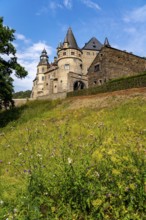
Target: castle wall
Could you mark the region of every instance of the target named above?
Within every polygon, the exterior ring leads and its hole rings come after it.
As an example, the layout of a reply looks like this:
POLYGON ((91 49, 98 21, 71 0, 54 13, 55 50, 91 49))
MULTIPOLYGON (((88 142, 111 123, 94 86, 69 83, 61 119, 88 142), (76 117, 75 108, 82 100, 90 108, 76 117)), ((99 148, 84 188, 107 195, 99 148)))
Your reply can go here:
POLYGON ((65 99, 67 97, 67 93, 65 92, 61 92, 63 93, 58 93, 45 95, 37 98, 37 100, 48 100, 46 99, 50 100, 61 99, 65 99))
POLYGON ((89 69, 88 75, 89 87, 100 85, 109 80, 112 79, 128 76, 137 75, 135 74, 141 73, 146 70, 146 59, 137 56, 127 52, 118 50, 114 48, 108 47, 103 47, 91 65, 89 69))
POLYGON ((96 56, 97 56, 98 51, 88 50, 82 50, 83 54, 82 52, 82 63, 83 63, 82 67, 82 71, 83 75, 86 75, 88 71, 88 70, 96 56))

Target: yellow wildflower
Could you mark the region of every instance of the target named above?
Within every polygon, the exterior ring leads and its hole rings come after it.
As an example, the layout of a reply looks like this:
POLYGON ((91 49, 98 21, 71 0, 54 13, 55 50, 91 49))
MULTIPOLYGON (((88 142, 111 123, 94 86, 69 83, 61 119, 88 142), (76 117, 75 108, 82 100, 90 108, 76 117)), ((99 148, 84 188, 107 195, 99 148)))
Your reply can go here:
POLYGON ((102 203, 102 200, 101 199, 97 199, 92 201, 92 205, 95 207, 99 207, 102 203))

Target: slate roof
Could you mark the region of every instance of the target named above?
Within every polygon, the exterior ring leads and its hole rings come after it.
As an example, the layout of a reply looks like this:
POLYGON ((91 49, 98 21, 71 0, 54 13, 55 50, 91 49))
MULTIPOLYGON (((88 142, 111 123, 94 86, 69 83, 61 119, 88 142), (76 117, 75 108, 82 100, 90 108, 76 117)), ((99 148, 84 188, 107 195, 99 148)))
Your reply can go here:
POLYGON ((66 35, 65 40, 64 38, 64 43, 67 42, 69 43, 69 48, 75 49, 79 49, 79 47, 78 46, 75 38, 71 28, 69 28, 66 35))
POLYGON ((106 46, 110 47, 110 45, 107 37, 106 37, 104 42, 104 46, 106 46))
POLYGON ((40 57, 40 61, 38 65, 38 66, 44 64, 49 64, 48 59, 47 50, 46 52, 45 47, 42 52, 40 57))
POLYGON ((94 37, 92 38, 86 43, 85 42, 85 46, 81 49, 84 50, 93 50, 97 51, 100 50, 103 45, 94 37))

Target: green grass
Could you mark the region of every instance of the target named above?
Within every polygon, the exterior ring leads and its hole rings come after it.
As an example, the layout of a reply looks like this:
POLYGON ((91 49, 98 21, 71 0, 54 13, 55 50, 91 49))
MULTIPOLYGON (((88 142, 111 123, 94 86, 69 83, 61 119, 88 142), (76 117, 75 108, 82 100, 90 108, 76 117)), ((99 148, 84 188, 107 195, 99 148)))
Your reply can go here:
POLYGON ((145 118, 146 112, 146 100, 141 97, 136 97, 132 99, 126 99, 115 105, 111 104, 108 108, 92 108, 70 109, 69 106, 72 101, 39 101, 31 102, 24 106, 10 111, 0 113, 0 202, 0 219, 32 220, 41 219, 67 220, 88 219, 139 220, 145 219, 146 183, 146 165, 145 161, 146 151, 146 122, 145 118))

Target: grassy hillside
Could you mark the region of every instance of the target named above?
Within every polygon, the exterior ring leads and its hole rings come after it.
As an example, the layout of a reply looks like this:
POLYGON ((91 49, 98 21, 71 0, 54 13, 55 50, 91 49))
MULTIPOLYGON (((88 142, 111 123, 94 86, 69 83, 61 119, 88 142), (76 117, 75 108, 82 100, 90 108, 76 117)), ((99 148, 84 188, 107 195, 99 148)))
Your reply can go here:
POLYGON ((135 95, 137 96, 127 97, 112 96, 99 99, 95 98, 86 100, 82 99, 69 99, 62 101, 40 101, 30 102, 26 105, 10 111, 0 113, 0 219, 32 220, 45 219, 72 220, 87 219, 92 220, 96 219, 129 220, 140 220, 145 219, 146 183, 146 165, 145 161, 146 151, 146 97, 142 95, 135 95), (87 105, 82 105, 84 101, 87 105))

